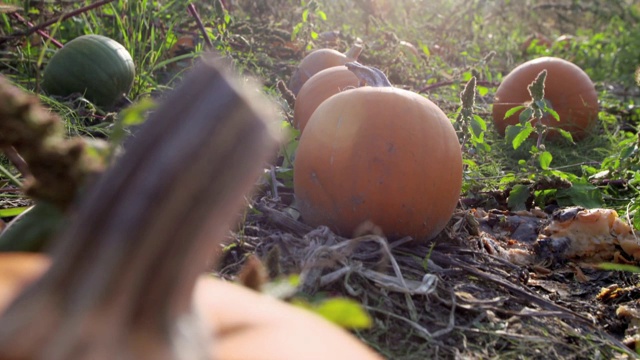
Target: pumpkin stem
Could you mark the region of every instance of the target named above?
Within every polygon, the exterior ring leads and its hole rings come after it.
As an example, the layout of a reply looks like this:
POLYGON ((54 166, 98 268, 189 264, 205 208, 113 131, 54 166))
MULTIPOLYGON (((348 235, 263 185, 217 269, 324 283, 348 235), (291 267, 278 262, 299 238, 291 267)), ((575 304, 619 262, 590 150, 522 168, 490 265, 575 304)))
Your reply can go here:
POLYGON ((192 310, 192 294, 197 278, 207 269, 229 226, 241 210, 246 191, 254 184, 261 167, 276 150, 275 134, 269 125, 273 113, 266 102, 219 70, 219 66, 206 56, 201 66, 187 78, 179 91, 171 94, 144 125, 119 162, 105 174, 83 198, 73 220, 54 244, 52 266, 38 281, 19 295, 0 317, 0 359, 200 359, 208 357, 210 334, 205 332, 192 310))
POLYGON ((361 64, 357 62, 349 62, 344 65, 360 80, 361 86, 384 87, 392 87, 392 85, 384 73, 380 70, 374 67, 366 66, 361 64))
POLYGON ((343 54, 349 59, 355 61, 357 60, 363 50, 363 46, 361 44, 357 43, 356 43, 346 52, 343 54))

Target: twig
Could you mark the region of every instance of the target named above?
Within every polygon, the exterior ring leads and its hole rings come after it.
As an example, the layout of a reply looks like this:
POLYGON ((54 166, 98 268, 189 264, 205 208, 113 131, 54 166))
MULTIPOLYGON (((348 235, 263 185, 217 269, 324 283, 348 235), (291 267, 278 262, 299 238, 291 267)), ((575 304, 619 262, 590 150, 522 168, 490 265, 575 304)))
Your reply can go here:
POLYGON ((520 295, 529 302, 537 305, 546 310, 557 311, 557 317, 571 319, 576 321, 592 330, 598 331, 602 336, 617 346, 626 353, 630 354, 627 347, 619 340, 595 327, 592 320, 563 306, 556 304, 534 294, 529 293, 521 288, 514 285, 506 281, 474 268, 454 259, 450 259, 450 264, 460 268, 478 277, 485 279, 505 288, 514 294, 520 295))
POLYGON ((207 45, 209 50, 213 50, 214 46, 208 34, 204 25, 194 4, 190 3, 188 6, 188 11, 191 16, 193 16, 202 34, 207 45))
POLYGON ((0 194, 9 193, 14 193, 19 195, 17 196, 21 196, 22 190, 19 188, 11 188, 3 187, 5 188, 0 188, 0 194))
POLYGON ((276 172, 275 168, 272 164, 270 167, 270 172, 269 170, 270 175, 272 188, 273 196, 274 199, 279 199, 278 188, 278 183, 275 172, 276 172))
POLYGON ((365 305, 362 306, 370 312, 377 312, 385 315, 391 318, 402 321, 406 322, 410 326, 416 331, 414 334, 424 338, 426 340, 430 341, 434 341, 434 336, 429 330, 425 328, 416 321, 407 318, 388 311, 373 307, 365 305))
POLYGON ((20 181, 9 171, 4 167, 5 166, 0 165, 0 173, 5 176, 15 185, 19 187, 22 187, 22 185, 20 181))
POLYGON ((102 6, 109 3, 113 2, 115 0, 102 0, 95 3, 78 9, 62 15, 34 26, 24 31, 18 31, 11 34, 7 36, 0 38, 0 44, 15 38, 23 36, 27 36, 31 34, 49 26, 56 23, 78 15, 88 11, 102 6))
MULTIPOLYGON (((42 37, 50 41, 58 48, 62 48, 63 44, 58 41, 50 36, 46 31, 39 29, 35 31, 42 37)), ((16 14, 15 12, 10 15, 14 17, 14 18, 30 27, 34 27, 34 25, 30 22, 17 13, 16 14)))
POLYGON ((5 155, 22 175, 22 176, 26 178, 32 175, 28 165, 24 159, 20 155, 13 146, 3 146, 2 149, 5 155))
POLYGON ((313 228, 301 222, 296 220, 282 212, 272 208, 263 203, 259 203, 255 205, 256 209, 264 214, 267 221, 277 227, 285 231, 293 233, 299 236, 303 236, 313 230, 313 228))

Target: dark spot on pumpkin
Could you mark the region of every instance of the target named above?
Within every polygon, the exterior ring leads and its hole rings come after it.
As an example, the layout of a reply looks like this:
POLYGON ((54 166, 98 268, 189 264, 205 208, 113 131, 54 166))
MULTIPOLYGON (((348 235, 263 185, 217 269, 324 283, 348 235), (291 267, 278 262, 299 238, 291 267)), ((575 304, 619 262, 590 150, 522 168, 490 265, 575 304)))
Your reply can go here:
POLYGON ((352 205, 356 206, 365 203, 365 201, 362 197, 358 195, 355 195, 351 197, 351 201, 352 205))
POLYGON ((387 152, 390 153, 394 153, 396 149, 395 144, 392 143, 388 143, 387 146, 387 152))

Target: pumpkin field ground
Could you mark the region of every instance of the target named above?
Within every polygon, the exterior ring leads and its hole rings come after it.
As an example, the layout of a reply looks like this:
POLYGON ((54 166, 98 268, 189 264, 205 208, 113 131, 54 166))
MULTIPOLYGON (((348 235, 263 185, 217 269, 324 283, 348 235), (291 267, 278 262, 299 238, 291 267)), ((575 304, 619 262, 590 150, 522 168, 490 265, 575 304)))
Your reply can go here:
MULTIPOLYGON (((638 233, 640 226, 640 104, 636 70, 640 65, 640 3, 629 0, 547 1, 419 0, 205 1, 191 3, 183 0, 143 1, 113 0, 56 22, 59 17, 100 1, 66 2, 3 1, 0 7, 0 73, 18 87, 33 94, 63 120, 66 138, 88 138, 85 150, 92 163, 81 169, 87 184, 135 140, 136 128, 209 47, 228 60, 238 74, 259 79, 263 92, 278 106, 284 140, 276 159, 267 167, 237 226, 230 233, 212 274, 234 281, 238 281, 317 312, 345 327, 387 359, 592 359, 635 358, 640 350, 640 259, 615 247, 618 254, 596 261, 587 256, 571 260, 542 250, 536 241, 555 220, 554 211, 575 208, 612 209, 638 233), (450 119, 462 146, 463 181, 458 204, 445 229, 431 241, 415 243, 409 237, 388 243, 374 225, 352 238, 337 235, 324 226, 314 227, 305 224, 296 207, 293 188, 294 160, 300 134, 293 126, 294 95, 286 88, 299 63, 310 50, 325 48, 346 52, 355 42, 364 45, 358 62, 381 69, 395 87, 419 93, 437 104, 450 119), (519 64, 545 55, 569 60, 584 70, 595 84, 599 103, 598 120, 585 138, 574 143, 562 138, 536 143, 537 138, 505 139, 497 134, 492 119, 493 94, 506 75, 519 64), (52 24, 40 29, 62 44, 84 34, 100 34, 115 40, 128 49, 136 68, 135 81, 127 97, 109 108, 100 108, 81 96, 49 97, 40 90, 44 68, 57 49, 53 41, 28 29, 48 21, 52 24), (525 264, 516 260, 520 250, 538 253, 537 261, 525 264), (462 93, 475 85, 472 104, 464 103, 462 93)), ((55 205, 23 215, 32 228, 11 225, 0 237, 0 250, 43 251, 72 209, 73 196, 82 196, 83 186, 75 184, 77 174, 51 170, 45 188, 65 190, 73 183, 72 197, 53 201, 48 192, 23 193, 26 176, 19 155, 1 143, 4 154, 0 162, 0 215, 5 225, 34 203, 55 205)), ((34 148, 43 139, 32 138, 34 148)))

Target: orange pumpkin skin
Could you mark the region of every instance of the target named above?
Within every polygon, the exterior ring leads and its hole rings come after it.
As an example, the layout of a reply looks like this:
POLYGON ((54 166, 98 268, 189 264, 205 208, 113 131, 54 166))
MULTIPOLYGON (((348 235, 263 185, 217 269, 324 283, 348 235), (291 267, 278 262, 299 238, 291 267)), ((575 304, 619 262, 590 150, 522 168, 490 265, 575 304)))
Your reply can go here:
MULTIPOLYGON (((550 116, 545 116, 542 121, 547 125, 561 128, 572 133, 573 138, 577 140, 583 138, 594 125, 598 117, 598 102, 597 93, 594 85, 587 74, 573 63, 562 59, 550 57, 542 57, 521 64, 506 76, 496 91, 493 107, 493 118, 497 131, 504 136, 507 125, 514 125, 518 123, 519 111, 505 120, 504 115, 510 109, 519 105, 524 105, 532 100, 527 88, 542 70, 547 69, 547 76, 545 82, 545 98, 550 101, 552 107, 558 114, 560 118, 560 123, 550 116)), ((557 132, 552 131, 548 134, 551 138, 558 137, 557 132)))
POLYGON ((355 46, 345 54, 333 49, 320 49, 313 51, 303 58, 298 67, 291 77, 288 88, 297 96, 304 83, 314 75, 320 71, 331 67, 343 65, 348 62, 352 61, 356 61, 362 49, 361 47, 355 46))
POLYGON ((311 77, 302 87, 296 98, 293 122, 294 126, 302 132, 311 116, 315 110, 323 101, 347 88, 354 88, 358 86, 359 82, 358 78, 344 66, 335 66, 321 71, 311 77))
MULTIPOLYGON (((265 359, 303 359, 314 353, 314 358, 339 360, 344 359, 382 360, 382 358, 347 332, 308 311, 291 306, 270 296, 258 293, 232 283, 228 283, 208 275, 203 275, 197 281, 193 295, 194 306, 203 324, 215 338, 211 350, 212 358, 221 360, 248 359, 256 360, 265 359)), ((44 254, 0 252, 0 315, 18 294, 48 269, 51 260, 44 254)))
POLYGON ((296 155, 294 170, 294 189, 298 208, 305 222, 313 226, 326 225, 343 236, 352 236, 357 227, 365 221, 370 221, 379 226, 389 240, 411 235, 415 240, 427 240, 433 238, 446 226, 457 204, 462 182, 462 157, 458 139, 449 119, 434 103, 416 93, 391 87, 370 87, 366 86, 337 94, 324 101, 312 115, 301 137, 296 155))

